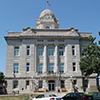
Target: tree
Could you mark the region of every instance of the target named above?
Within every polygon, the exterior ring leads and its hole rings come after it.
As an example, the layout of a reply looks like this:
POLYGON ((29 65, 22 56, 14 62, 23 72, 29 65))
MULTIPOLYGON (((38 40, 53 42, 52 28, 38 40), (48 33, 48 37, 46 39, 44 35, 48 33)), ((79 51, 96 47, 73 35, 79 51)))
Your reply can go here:
MULTIPOLYGON (((99 34, 100 36, 100 31, 98 32, 99 34)), ((99 40, 99 44, 100 46, 100 42, 99 40)))
MULTIPOLYGON (((82 56, 79 63, 80 67, 80 69, 82 72, 84 76, 89 76, 93 73, 96 73, 97 75, 97 79, 100 74, 100 47, 96 44, 98 43, 94 43, 95 38, 91 36, 88 38, 90 42, 90 44, 84 45, 83 49, 84 53, 84 56, 82 56)), ((97 84, 98 86, 98 83, 97 84)))
POLYGON ((2 85, 4 81, 4 73, 2 72, 0 72, 0 84, 2 85))

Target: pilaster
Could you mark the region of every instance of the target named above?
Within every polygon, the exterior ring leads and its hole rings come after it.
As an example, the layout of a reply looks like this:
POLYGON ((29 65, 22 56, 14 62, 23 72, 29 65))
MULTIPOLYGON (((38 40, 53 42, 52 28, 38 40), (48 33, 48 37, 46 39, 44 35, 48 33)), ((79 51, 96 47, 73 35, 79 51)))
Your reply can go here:
POLYGON ((58 44, 55 44, 55 61, 54 72, 58 73, 57 72, 58 60, 58 44))
POLYGON ((43 69, 43 73, 46 73, 47 71, 47 45, 48 44, 44 43, 44 58, 43 69))
POLYGON ((35 72, 39 71, 38 70, 37 63, 37 52, 38 48, 37 50, 37 44, 35 44, 35 72))
POLYGON ((64 44, 65 48, 65 61, 64 72, 66 73, 68 70, 67 66, 68 68, 67 63, 67 44, 64 44))

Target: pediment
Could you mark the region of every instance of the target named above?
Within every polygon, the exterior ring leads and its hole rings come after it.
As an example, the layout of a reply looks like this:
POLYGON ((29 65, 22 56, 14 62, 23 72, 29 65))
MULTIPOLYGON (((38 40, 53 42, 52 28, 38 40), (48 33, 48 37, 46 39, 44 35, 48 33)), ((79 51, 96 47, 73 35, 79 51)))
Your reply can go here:
POLYGON ((34 30, 30 29, 27 30, 22 32, 21 35, 22 36, 31 36, 35 34, 36 32, 34 30))

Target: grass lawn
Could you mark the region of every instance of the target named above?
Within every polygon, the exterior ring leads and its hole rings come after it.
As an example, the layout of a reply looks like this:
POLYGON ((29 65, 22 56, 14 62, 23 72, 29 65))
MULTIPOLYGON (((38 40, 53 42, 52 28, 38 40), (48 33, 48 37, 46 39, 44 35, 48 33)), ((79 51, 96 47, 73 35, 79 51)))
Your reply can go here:
MULTIPOLYGON (((17 95, 13 96, 12 95, 10 96, 6 96, 8 95, 2 96, 0 96, 0 100, 29 100, 29 98, 30 94, 21 94, 23 95, 15 96, 17 95)), ((33 94, 33 97, 35 97, 39 94, 33 94)))
POLYGON ((29 94, 21 94, 23 95, 15 96, 0 96, 0 100, 29 100, 29 94))

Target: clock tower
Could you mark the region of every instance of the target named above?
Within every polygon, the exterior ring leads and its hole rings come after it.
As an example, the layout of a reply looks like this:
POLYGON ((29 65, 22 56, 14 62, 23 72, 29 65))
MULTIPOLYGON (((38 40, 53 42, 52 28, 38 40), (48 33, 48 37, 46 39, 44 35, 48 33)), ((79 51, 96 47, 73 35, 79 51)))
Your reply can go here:
POLYGON ((59 22, 57 18, 55 18, 54 14, 51 10, 47 9, 44 9, 46 10, 42 11, 39 17, 39 18, 36 19, 36 28, 39 29, 58 29, 59 27, 59 22))

